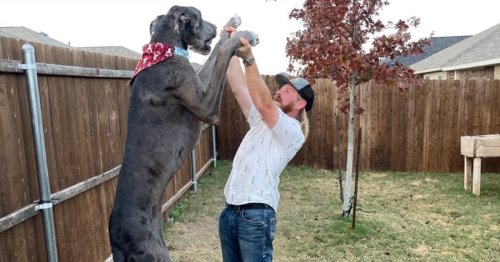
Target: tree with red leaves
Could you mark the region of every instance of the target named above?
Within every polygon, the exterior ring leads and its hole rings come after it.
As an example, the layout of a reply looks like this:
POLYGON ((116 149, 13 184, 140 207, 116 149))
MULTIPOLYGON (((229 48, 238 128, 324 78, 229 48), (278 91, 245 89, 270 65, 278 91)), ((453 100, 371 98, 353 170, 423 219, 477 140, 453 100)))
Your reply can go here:
POLYGON ((353 163, 355 104, 355 95, 356 87, 362 83, 372 80, 379 82, 395 82, 400 89, 406 89, 409 83, 416 82, 420 78, 413 74, 413 70, 396 61, 394 64, 382 63, 383 58, 393 60, 399 56, 408 56, 420 54, 424 46, 429 44, 429 39, 425 38, 412 42, 409 27, 418 27, 419 19, 414 17, 396 22, 389 22, 385 24, 378 18, 379 12, 384 6, 389 5, 389 1, 375 0, 306 0, 302 9, 293 9, 289 17, 302 21, 304 28, 296 32, 294 36, 287 39, 287 54, 290 59, 289 71, 294 71, 311 80, 322 78, 334 80, 339 89, 349 89, 349 97, 344 99, 342 111, 349 114, 347 159, 343 209, 343 216, 348 217, 351 210, 351 200, 353 163))

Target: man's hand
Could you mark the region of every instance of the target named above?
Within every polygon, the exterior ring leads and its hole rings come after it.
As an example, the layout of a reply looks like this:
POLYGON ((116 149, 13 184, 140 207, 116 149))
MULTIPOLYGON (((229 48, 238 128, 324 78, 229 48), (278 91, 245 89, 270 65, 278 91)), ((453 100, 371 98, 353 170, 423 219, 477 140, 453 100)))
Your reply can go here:
POLYGON ((229 27, 225 27, 221 32, 221 36, 224 31, 229 33, 230 35, 230 37, 232 37, 236 34, 237 30, 234 27, 230 26, 229 27))
POLYGON ((240 42, 242 46, 238 48, 238 49, 236 52, 236 56, 237 56, 243 59, 250 59, 254 57, 253 55, 251 46, 249 42, 246 38, 242 37, 240 37, 240 42))
MULTIPOLYGON (((249 59, 253 58, 253 55, 250 43, 249 42, 246 38, 242 37, 240 37, 240 42, 242 46, 236 51, 236 56, 237 56, 243 59, 249 59)), ((231 38, 232 37, 236 34, 237 30, 230 26, 229 27, 225 27, 221 33, 225 31, 229 33, 231 38)))

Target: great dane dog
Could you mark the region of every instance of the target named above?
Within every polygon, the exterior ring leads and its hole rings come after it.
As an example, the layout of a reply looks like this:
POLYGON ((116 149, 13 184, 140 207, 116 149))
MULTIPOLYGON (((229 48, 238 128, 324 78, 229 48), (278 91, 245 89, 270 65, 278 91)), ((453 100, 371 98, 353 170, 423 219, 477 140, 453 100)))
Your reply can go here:
MULTIPOLYGON (((128 115, 128 130, 123 161, 118 179, 114 204, 109 223, 109 233, 114 261, 171 261, 163 237, 161 223, 161 209, 163 193, 166 185, 178 170, 185 157, 193 150, 202 130, 202 122, 214 125, 218 123, 220 105, 226 72, 230 59, 241 45, 239 38, 244 37, 254 45, 258 42, 256 35, 249 31, 239 31, 235 37, 231 37, 224 31, 198 75, 184 55, 189 47, 205 55, 209 53, 211 40, 217 36, 217 28, 212 24, 203 20, 200 11, 193 7, 173 6, 167 14, 158 16, 151 24, 150 29, 151 37, 150 44, 146 45, 131 82, 131 94, 128 115)), ((225 26, 236 27, 241 23, 239 17, 235 16, 225 26)))

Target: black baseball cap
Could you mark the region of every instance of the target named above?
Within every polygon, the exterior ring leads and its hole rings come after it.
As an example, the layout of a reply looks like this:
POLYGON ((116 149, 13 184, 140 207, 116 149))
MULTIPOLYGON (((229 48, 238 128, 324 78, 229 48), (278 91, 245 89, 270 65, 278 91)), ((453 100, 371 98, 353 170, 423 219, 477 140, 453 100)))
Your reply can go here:
POLYGON ((309 82, 303 78, 299 77, 289 79, 290 74, 284 73, 280 73, 275 76, 276 82, 280 85, 280 89, 284 84, 289 84, 293 86, 298 92, 301 97, 306 101, 306 105, 305 107, 306 111, 308 111, 312 108, 314 99, 314 92, 309 82))

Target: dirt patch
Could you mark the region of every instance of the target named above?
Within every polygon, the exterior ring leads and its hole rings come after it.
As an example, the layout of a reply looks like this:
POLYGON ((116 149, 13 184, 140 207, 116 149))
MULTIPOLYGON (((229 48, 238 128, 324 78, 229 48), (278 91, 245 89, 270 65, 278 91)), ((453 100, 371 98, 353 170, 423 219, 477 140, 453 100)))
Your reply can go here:
POLYGON ((218 234, 218 221, 212 217, 203 216, 198 218, 194 221, 180 221, 177 223, 169 230, 173 236, 169 242, 170 253, 174 261, 222 261, 220 250, 220 244, 218 234))
POLYGON ((413 253, 419 256, 424 256, 428 255, 430 251, 428 247, 424 245, 421 245, 419 246, 413 250, 413 253))

